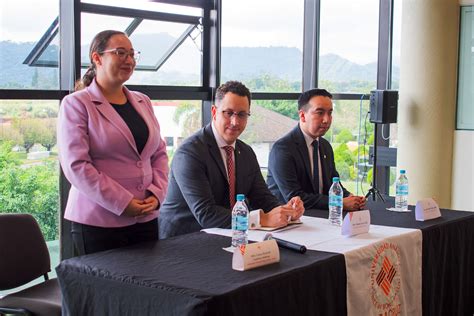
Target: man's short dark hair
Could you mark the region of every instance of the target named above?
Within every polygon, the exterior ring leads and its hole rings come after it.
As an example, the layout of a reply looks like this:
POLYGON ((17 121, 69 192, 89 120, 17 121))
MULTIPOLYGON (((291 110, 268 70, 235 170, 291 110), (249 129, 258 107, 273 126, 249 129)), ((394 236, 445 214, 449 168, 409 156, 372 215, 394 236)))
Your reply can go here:
POLYGON ((313 97, 318 96, 328 97, 331 99, 333 98, 332 94, 327 91, 328 90, 315 88, 315 89, 308 90, 302 93, 298 99, 298 110, 302 110, 306 111, 308 108, 307 106, 309 102, 313 97))
POLYGON ((225 95, 230 92, 243 97, 247 97, 250 105, 251 101, 251 94, 249 90, 245 85, 238 81, 228 81, 218 87, 215 93, 215 102, 216 106, 218 106, 220 102, 224 99, 225 95))

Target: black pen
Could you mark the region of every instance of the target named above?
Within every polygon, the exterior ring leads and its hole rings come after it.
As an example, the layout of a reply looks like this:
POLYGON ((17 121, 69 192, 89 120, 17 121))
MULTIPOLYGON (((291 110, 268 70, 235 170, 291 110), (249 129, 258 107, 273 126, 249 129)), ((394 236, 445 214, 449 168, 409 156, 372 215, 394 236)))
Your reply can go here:
POLYGON ((271 238, 275 240, 279 246, 284 248, 292 250, 300 253, 303 254, 306 252, 307 248, 303 245, 280 239, 272 236, 271 238))

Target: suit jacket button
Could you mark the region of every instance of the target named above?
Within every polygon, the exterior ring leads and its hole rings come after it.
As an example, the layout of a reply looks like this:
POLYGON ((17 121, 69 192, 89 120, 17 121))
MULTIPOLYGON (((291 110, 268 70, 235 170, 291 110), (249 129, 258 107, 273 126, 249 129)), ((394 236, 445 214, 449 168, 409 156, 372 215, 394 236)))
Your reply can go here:
POLYGON ((142 168, 143 166, 143 165, 142 161, 137 161, 136 165, 138 166, 136 167, 142 168))
POLYGON ((144 185, 141 184, 137 186, 137 188, 139 191, 143 191, 144 189, 144 185))

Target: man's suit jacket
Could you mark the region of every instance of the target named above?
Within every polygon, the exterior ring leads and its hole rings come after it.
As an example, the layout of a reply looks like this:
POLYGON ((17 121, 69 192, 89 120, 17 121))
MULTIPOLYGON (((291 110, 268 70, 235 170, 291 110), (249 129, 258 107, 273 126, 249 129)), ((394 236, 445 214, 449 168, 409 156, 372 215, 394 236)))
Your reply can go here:
POLYGON ((94 79, 89 87, 65 97, 61 104, 58 125, 58 136, 59 158, 64 174, 71 184, 65 215, 66 219, 84 224, 103 227, 120 227, 149 221, 157 217, 157 212, 142 218, 120 216, 132 198, 142 199, 152 194, 162 202, 166 194, 168 173, 169 169, 165 143, 160 136, 160 128, 148 96, 123 88, 129 101, 146 123, 149 131, 149 137, 141 153, 138 152, 132 133, 125 122, 105 98, 94 79))
MULTIPOLYGON (((230 228, 231 222, 231 214, 229 198, 229 186, 225 166, 210 124, 187 139, 176 152, 172 161, 168 193, 160 212, 159 221, 160 225, 159 229, 160 239, 178 235, 198 231, 204 228, 218 227, 225 228, 230 228)), ((256 156, 251 147, 237 139, 235 151, 236 194, 244 194, 249 202, 249 209, 261 209, 269 211, 280 204, 268 189, 262 176, 256 156)))
MULTIPOLYGON (((269 158, 269 170, 267 179, 267 183, 272 193, 279 198, 282 203, 286 203, 290 199, 295 196, 300 196, 304 203, 306 209, 328 209, 328 192, 331 185, 333 177, 340 177, 335 167, 334 154, 332 148, 328 141, 321 137, 319 139, 319 150, 322 170, 323 187, 322 194, 316 191, 313 185, 311 169, 308 150, 302 131, 298 125, 274 144, 271 150, 269 158)), ((343 188, 345 197, 351 194, 343 188)))

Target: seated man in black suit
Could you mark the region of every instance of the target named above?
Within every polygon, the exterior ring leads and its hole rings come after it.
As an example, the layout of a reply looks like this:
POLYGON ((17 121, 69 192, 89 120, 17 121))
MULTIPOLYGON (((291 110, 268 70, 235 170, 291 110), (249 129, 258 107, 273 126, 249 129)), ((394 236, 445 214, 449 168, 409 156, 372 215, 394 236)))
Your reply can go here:
MULTIPOLYGON (((302 93, 298 100, 299 124, 292 130, 273 145, 269 158, 269 171, 267 181, 270 191, 283 202, 290 200, 293 196, 300 196, 306 209, 328 209, 328 193, 333 177, 340 177, 335 166, 333 150, 329 142, 321 137, 327 132, 331 125, 333 108, 332 103, 332 95, 324 89, 313 89, 302 93)), ((343 205, 344 210, 352 211, 362 209, 365 205, 365 197, 359 196, 354 196, 343 187, 344 194, 343 205)))
POLYGON ((249 228, 255 228, 262 226, 278 227, 287 225, 288 221, 298 219, 304 213, 304 205, 299 197, 293 197, 284 206, 271 194, 262 176, 256 156, 251 147, 238 139, 245 128, 250 114, 250 106, 251 98, 249 90, 241 82, 230 81, 218 87, 212 109, 212 122, 187 139, 176 152, 172 162, 167 196, 160 210, 159 223, 160 239, 214 227, 231 228, 231 210, 235 201, 236 194, 245 194, 251 211, 249 218, 249 228))

